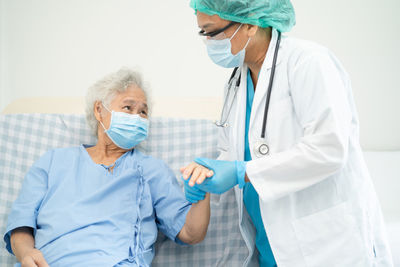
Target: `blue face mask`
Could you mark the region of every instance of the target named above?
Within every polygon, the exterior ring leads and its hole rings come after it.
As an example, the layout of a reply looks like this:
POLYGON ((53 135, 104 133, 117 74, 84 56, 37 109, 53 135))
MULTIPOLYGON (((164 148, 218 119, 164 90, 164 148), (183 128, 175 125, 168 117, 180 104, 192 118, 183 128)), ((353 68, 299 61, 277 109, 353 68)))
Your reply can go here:
POLYGON ((109 110, 103 105, 111 114, 111 118, 109 130, 105 128, 102 122, 100 122, 105 131, 108 136, 113 142, 114 144, 123 149, 131 149, 141 142, 147 138, 148 132, 149 121, 146 119, 141 117, 137 114, 130 114, 123 112, 117 112, 109 110))
POLYGON ((249 38, 244 48, 236 54, 234 56, 231 51, 231 40, 236 34, 242 25, 242 23, 231 37, 220 40, 209 39, 205 40, 206 45, 208 54, 211 60, 216 64, 222 67, 229 68, 239 67, 243 64, 245 56, 245 50, 251 38, 249 38))

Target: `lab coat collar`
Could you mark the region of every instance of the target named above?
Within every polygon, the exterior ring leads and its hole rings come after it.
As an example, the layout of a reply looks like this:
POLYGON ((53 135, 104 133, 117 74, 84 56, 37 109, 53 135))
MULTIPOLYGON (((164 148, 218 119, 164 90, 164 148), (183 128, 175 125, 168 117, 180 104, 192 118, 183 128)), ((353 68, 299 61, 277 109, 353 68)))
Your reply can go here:
MULTIPOLYGON (((237 97, 237 106, 234 119, 236 128, 232 130, 234 134, 233 139, 236 146, 236 156, 237 160, 244 160, 244 148, 245 126, 247 87, 247 75, 248 67, 245 63, 241 69, 241 79, 240 86, 237 97)), ((270 44, 264 62, 260 71, 259 79, 254 97, 254 100, 251 114, 249 131, 251 130, 255 115, 256 112, 259 106, 266 94, 267 90, 268 83, 270 71, 272 64, 275 48, 277 40, 278 34, 277 30, 272 29, 272 34, 270 44)), ((278 53, 277 64, 278 65, 282 57, 282 53, 278 53)), ((279 48, 280 50, 282 46, 282 41, 279 48)))
MULTIPOLYGON (((278 32, 276 29, 272 28, 271 38, 270 43, 268 47, 267 53, 265 58, 263 64, 262 68, 269 69, 271 69, 275 50, 276 44, 278 37, 278 32)), ((277 66, 280 62, 282 57, 278 56, 280 55, 278 53, 277 64, 276 62, 277 66)), ((280 50, 282 46, 282 42, 281 41, 279 48, 280 50)), ((281 38, 283 37, 282 35, 281 38)))
MULTIPOLYGON (((260 71, 259 77, 255 92, 250 120, 249 131, 251 132, 256 115, 262 119, 262 115, 260 115, 260 104, 265 103, 265 100, 270 77, 275 49, 278 37, 278 32, 276 29, 272 29, 272 35, 269 47, 267 52, 266 57, 260 71)), ((283 37, 282 35, 277 59, 276 63, 277 67, 281 61, 283 57, 282 49, 283 45, 283 37)), ((243 71, 242 75, 247 75, 247 66, 245 66, 243 71)), ((273 85, 272 92, 276 87, 276 81, 273 85)), ((248 86, 243 81, 245 88, 248 86)), ((262 133, 260 131, 257 135, 262 133)), ((246 79, 243 80, 247 81, 246 79)))

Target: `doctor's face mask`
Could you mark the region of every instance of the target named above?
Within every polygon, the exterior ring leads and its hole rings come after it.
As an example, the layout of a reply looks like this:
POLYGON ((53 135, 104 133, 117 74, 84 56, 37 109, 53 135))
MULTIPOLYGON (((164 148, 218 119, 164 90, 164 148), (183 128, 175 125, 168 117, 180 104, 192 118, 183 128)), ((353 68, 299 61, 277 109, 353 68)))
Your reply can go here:
POLYGON ((214 63, 222 67, 229 68, 239 67, 243 64, 245 56, 245 50, 251 38, 249 38, 243 49, 238 52, 237 54, 233 55, 231 51, 231 41, 240 29, 242 25, 242 23, 230 38, 226 38, 220 39, 221 38, 209 39, 204 40, 207 47, 207 51, 210 58, 214 63))

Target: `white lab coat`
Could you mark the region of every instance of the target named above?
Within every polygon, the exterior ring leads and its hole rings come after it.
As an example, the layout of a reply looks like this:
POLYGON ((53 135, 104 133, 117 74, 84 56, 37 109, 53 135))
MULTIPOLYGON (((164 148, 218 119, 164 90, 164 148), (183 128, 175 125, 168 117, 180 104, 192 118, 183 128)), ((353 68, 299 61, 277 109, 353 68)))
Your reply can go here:
MULTIPOLYGON (((358 120, 349 78, 342 66, 330 51, 314 43, 291 38, 283 35, 280 46, 270 104, 265 142, 270 146, 270 155, 259 158, 253 153, 253 147, 260 137, 268 84, 277 36, 277 32, 273 30, 271 42, 260 73, 254 97, 249 128, 249 144, 253 160, 247 163, 247 174, 259 196, 262 219, 274 256, 279 267, 319 267, 338 266, 343 267, 392 266, 392 259, 387 241, 380 207, 359 144, 358 120)), ((246 80, 248 67, 244 65, 241 69, 241 83, 228 120, 229 127, 220 128, 219 145, 220 154, 218 160, 244 160, 244 152, 246 97, 246 80)), ((235 191, 238 200, 240 229, 250 252, 244 266, 254 266, 254 252, 255 232, 249 216, 244 208, 242 191, 236 187, 235 191)))

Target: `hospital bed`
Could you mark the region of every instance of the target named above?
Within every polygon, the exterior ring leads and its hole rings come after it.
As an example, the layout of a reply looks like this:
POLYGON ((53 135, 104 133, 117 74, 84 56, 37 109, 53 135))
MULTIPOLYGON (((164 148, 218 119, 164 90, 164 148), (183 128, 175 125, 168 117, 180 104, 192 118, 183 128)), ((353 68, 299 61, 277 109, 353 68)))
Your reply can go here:
MULTIPOLYGON (((7 216, 13 202, 17 196, 26 171, 39 156, 50 148, 74 146, 84 143, 94 143, 95 139, 90 134, 83 115, 84 102, 82 98, 42 98, 20 99, 6 107, 0 117, 0 233, 4 234, 7 216)), ((195 156, 216 157, 216 128, 211 121, 218 117, 221 99, 207 98, 202 99, 192 98, 176 100, 171 98, 161 98, 150 101, 154 104, 149 138, 140 147, 144 152, 165 160, 179 177, 179 167, 190 162, 195 156), (179 110, 170 108, 180 106, 179 110), (208 103, 203 106, 198 103, 208 103)), ((233 190, 221 196, 213 195, 211 203, 211 220, 206 238, 202 243, 192 246, 179 246, 160 234, 156 244, 156 255, 152 266, 241 266, 247 255, 247 249, 239 231, 237 210, 233 190)), ((379 197, 387 224, 387 230, 396 266, 400 266, 400 193, 400 151, 365 151, 365 157, 379 197)), ((0 267, 13 266, 15 260, 3 247, 0 251, 0 267)))

